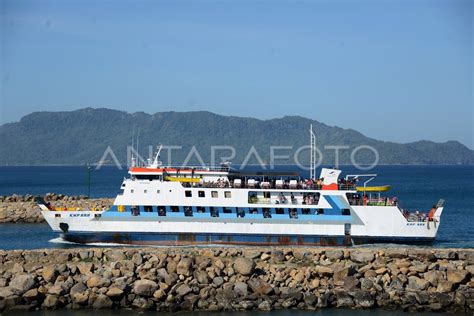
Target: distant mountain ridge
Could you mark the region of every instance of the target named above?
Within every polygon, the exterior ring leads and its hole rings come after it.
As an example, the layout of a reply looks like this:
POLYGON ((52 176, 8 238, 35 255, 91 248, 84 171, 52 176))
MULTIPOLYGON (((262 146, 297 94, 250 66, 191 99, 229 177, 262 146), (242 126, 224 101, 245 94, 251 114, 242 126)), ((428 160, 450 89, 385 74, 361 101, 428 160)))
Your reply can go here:
MULTIPOLYGON (((18 122, 0 125, 0 135, 3 144, 0 148, 0 165, 17 165, 80 164, 99 161, 108 147, 114 152, 120 163, 127 164, 127 147, 131 144, 132 134, 139 135, 140 152, 148 158, 148 146, 160 144, 182 146, 182 150, 172 150, 174 163, 182 163, 194 145, 205 163, 211 162, 211 145, 234 146, 236 153, 233 163, 239 164, 246 158, 253 145, 264 162, 270 161, 270 146, 292 146, 292 150, 277 150, 277 155, 288 154, 292 156, 298 148, 309 144, 309 127, 312 123, 317 137, 317 145, 323 153, 323 164, 334 164, 334 149, 323 149, 326 145, 350 147, 340 151, 339 164, 350 164, 351 152, 358 146, 371 146, 379 152, 379 164, 474 164, 474 151, 456 141, 437 143, 425 140, 403 144, 376 140, 365 136, 355 130, 329 126, 320 122, 297 116, 287 116, 280 118, 265 120, 243 117, 223 116, 208 112, 160 112, 153 114, 140 112, 132 113, 102 108, 87 108, 65 112, 35 112, 25 116, 18 122)), ((372 163, 375 155, 368 150, 361 150, 355 155, 358 163, 372 163)), ((299 156, 300 163, 307 163, 309 159, 309 150, 304 150, 299 156)), ((292 159, 279 159, 275 164, 293 163, 292 159)), ((255 155, 249 162, 256 162, 255 155)), ((195 155, 191 162, 196 162, 195 155)))

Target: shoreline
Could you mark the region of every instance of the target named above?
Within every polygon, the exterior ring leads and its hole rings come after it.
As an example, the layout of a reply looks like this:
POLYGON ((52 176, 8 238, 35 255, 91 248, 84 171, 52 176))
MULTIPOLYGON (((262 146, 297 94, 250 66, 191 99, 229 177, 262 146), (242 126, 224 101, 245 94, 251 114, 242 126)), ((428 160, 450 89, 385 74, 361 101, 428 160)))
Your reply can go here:
POLYGON ((295 248, 285 247, 263 248, 259 247, 237 248, 227 247, 205 248, 170 248, 86 248, 23 250, 0 251, 0 310, 103 309, 131 308, 140 310, 177 311, 227 311, 292 309, 311 310, 334 307, 358 309, 378 308, 411 311, 474 312, 474 250, 463 249, 345 248, 295 248))
POLYGON ((86 196, 68 196, 61 194, 49 193, 45 195, 20 195, 0 196, 0 224, 7 223, 42 223, 46 220, 42 216, 40 207, 36 204, 35 199, 39 196, 56 208, 66 208, 101 209, 104 207, 110 207, 113 203, 114 198, 98 198, 90 199, 86 196))

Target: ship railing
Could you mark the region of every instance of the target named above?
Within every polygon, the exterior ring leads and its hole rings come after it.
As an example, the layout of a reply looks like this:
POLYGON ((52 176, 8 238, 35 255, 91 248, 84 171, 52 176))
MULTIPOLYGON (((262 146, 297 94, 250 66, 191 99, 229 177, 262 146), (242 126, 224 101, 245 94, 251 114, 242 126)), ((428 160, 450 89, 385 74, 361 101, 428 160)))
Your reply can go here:
POLYGON ((358 198, 354 199, 350 198, 348 200, 350 205, 363 206, 397 206, 399 201, 395 198, 370 198, 365 200, 362 198, 358 198))
POLYGON ((223 172, 228 172, 231 168, 227 166, 219 166, 199 165, 194 166, 182 165, 178 165, 180 166, 174 165, 169 165, 165 167, 164 168, 164 169, 171 168, 169 169, 184 170, 195 170, 200 172, 202 171, 223 172))
MULTIPOLYGON (((274 185, 272 184, 263 186, 259 184, 240 183, 234 186, 232 182, 227 182, 223 181, 221 182, 215 182, 189 183, 182 183, 183 186, 188 187, 195 186, 193 187, 212 188, 224 188, 247 189, 273 189, 280 190, 278 189, 287 190, 322 190, 322 186, 314 184, 312 185, 303 184, 291 185, 287 184, 279 185, 274 185)), ((348 185, 339 185, 338 189, 346 191, 355 191, 357 186, 348 185)))

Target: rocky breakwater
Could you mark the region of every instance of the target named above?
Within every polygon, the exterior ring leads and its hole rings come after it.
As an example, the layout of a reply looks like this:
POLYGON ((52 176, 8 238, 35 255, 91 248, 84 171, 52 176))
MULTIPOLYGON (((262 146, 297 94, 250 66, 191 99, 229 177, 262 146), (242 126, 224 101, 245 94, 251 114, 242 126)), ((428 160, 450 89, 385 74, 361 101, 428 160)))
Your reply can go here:
POLYGON ((75 249, 20 251, 0 251, 0 310, 33 309, 133 308, 147 310, 173 311, 184 310, 230 310, 315 309, 331 307, 346 308, 375 308, 400 309, 412 311, 435 311, 474 312, 474 251, 467 250, 341 249, 218 249, 172 248, 168 249, 75 249))
POLYGON ((113 199, 104 198, 100 199, 89 199, 85 196, 68 196, 60 194, 49 193, 43 196, 23 195, 0 196, 0 223, 34 223, 45 222, 39 207, 35 202, 36 198, 41 197, 52 206, 60 209, 65 208, 102 209, 102 207, 110 207, 113 203, 113 199))

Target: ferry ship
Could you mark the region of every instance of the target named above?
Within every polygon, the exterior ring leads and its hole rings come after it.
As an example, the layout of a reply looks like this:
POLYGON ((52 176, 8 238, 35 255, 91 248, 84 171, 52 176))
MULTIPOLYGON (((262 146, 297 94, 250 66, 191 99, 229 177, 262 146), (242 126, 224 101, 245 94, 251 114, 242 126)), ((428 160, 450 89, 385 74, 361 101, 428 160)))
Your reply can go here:
POLYGON ((295 173, 279 172, 246 172, 232 169, 228 164, 217 167, 180 167, 164 166, 159 160, 160 149, 153 160, 142 166, 132 163, 128 177, 121 183, 121 193, 117 195, 112 208, 97 211, 87 210, 56 210, 43 201, 39 203, 44 217, 52 229, 67 241, 79 243, 102 243, 148 245, 187 245, 210 244, 347 246, 356 244, 379 243, 423 244, 433 242, 438 232, 444 201, 440 200, 427 212, 412 212, 402 209, 397 198, 385 196, 390 186, 367 186, 376 174, 341 176, 341 169, 321 168, 320 176, 316 179, 315 138, 311 128, 311 148, 310 177, 306 179, 295 173))

